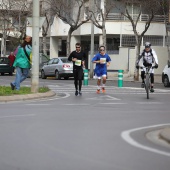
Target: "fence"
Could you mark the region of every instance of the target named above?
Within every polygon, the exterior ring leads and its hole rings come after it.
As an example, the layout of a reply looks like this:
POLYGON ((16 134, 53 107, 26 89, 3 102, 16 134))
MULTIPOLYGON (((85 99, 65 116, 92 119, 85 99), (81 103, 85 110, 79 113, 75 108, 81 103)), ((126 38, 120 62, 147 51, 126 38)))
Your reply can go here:
MULTIPOLYGON (((119 13, 109 13, 106 19, 107 20, 116 20, 114 21, 118 20, 122 20, 125 21, 129 19, 127 18, 121 14, 119 13)), ((154 15, 154 17, 152 21, 153 22, 164 22, 165 18, 163 15, 154 15)), ((147 14, 141 14, 139 21, 148 21, 149 17, 149 15, 147 14)), ((134 14, 130 16, 135 20, 136 20, 138 16, 137 14, 134 14)), ((166 21, 168 22, 168 14, 166 17, 166 21)))

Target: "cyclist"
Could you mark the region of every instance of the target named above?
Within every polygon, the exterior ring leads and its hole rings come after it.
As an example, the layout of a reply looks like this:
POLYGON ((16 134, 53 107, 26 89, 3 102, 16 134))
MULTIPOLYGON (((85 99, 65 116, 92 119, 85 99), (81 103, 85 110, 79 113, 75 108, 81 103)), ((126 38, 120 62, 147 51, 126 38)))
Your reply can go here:
POLYGON ((158 58, 156 52, 151 48, 151 44, 150 42, 146 42, 145 44, 145 48, 139 56, 136 66, 137 69, 139 69, 139 66, 142 70, 141 72, 141 76, 142 82, 141 87, 144 88, 144 80, 146 68, 145 67, 149 66, 153 66, 155 67, 153 68, 151 67, 150 72, 151 83, 151 87, 150 91, 153 92, 154 92, 154 68, 156 68, 158 68, 158 58), (142 62, 143 65, 138 65, 142 62), (143 67, 144 65, 144 68, 143 67))

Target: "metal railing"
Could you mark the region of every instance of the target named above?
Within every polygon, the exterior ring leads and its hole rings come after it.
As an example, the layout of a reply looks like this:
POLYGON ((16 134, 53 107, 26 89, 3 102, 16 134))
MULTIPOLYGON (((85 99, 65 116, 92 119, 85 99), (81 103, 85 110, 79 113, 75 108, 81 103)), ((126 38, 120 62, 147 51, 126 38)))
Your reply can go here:
MULTIPOLYGON (((127 21, 128 19, 123 15, 119 13, 109 13, 106 20, 112 20, 116 21, 120 20, 127 21)), ((163 15, 154 15, 154 17, 152 21, 153 22, 164 22, 165 18, 163 15)), ((147 21, 149 19, 149 15, 147 14, 141 14, 139 21, 147 21)), ((131 15, 134 20, 136 20, 138 16, 138 14, 135 14, 131 15)), ((168 23, 168 16, 166 16, 166 20, 168 23)))

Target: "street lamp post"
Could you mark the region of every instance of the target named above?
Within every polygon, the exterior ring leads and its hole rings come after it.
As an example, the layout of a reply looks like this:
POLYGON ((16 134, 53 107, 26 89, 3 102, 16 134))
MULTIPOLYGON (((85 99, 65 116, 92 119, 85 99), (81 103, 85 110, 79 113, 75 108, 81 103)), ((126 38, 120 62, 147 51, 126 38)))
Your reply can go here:
POLYGON ((38 92, 39 84, 39 0, 33 0, 33 13, 32 30, 32 69, 31 86, 31 92, 35 93, 38 92))
MULTIPOLYGON (((91 22, 91 48, 90 61, 90 78, 93 78, 93 63, 91 61, 94 55, 94 25, 92 21, 91 22)), ((91 0, 92 11, 94 11, 94 0, 91 0)))

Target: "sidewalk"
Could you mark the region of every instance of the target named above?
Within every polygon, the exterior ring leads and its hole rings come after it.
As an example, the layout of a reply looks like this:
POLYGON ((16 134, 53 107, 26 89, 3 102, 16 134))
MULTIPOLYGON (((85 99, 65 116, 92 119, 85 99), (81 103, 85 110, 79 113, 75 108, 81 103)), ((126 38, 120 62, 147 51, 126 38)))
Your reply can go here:
POLYGON ((159 134, 162 139, 166 141, 168 141, 166 142, 170 144, 170 126, 168 127, 167 127, 160 131, 160 134, 159 134))

